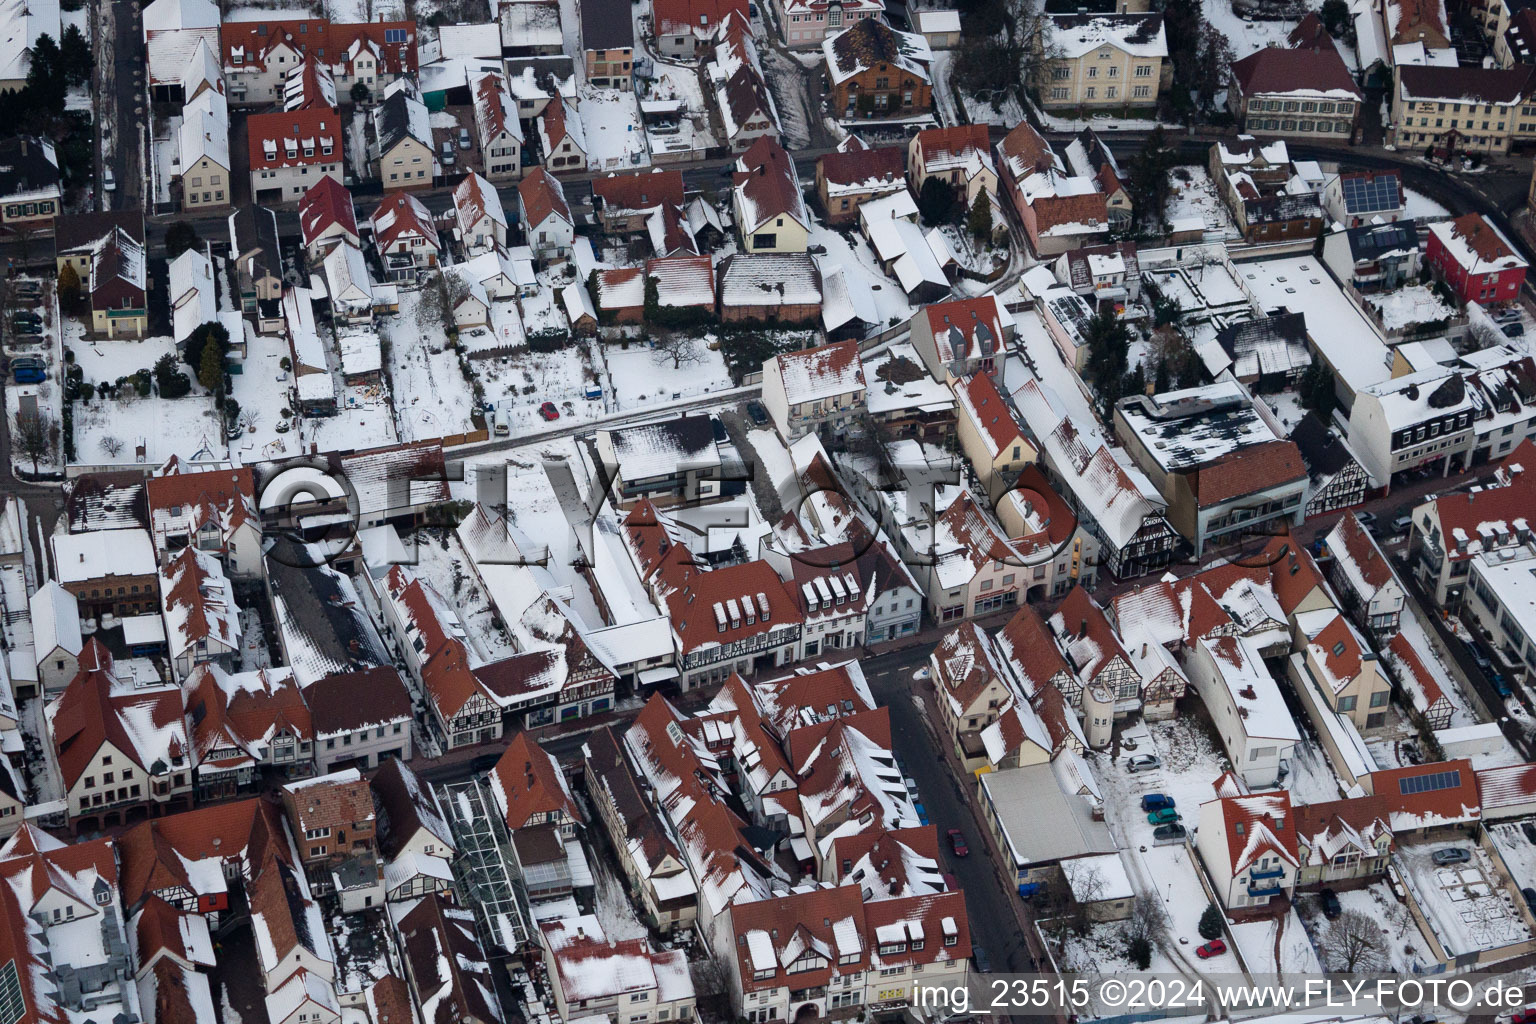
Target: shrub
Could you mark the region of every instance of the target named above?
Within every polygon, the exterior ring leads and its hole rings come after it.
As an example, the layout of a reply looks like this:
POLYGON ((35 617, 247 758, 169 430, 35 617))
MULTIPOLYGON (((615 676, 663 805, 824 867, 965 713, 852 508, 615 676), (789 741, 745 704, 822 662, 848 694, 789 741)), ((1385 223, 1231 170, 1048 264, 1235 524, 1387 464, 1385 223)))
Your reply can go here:
POLYGON ((1198 931, 1201 937, 1207 940, 1213 940, 1221 937, 1224 927, 1224 918, 1222 913, 1215 903, 1210 903, 1200 917, 1198 924, 1198 931))

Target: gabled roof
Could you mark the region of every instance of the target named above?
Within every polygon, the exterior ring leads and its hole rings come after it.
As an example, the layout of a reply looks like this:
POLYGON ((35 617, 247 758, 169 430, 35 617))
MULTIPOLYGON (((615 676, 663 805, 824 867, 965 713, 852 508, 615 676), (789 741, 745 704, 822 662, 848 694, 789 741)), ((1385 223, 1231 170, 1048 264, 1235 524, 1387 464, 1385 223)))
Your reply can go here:
POLYGON ((397 192, 384 198, 370 219, 375 235, 375 244, 382 253, 405 236, 420 235, 434 250, 440 247, 438 234, 432 215, 421 201, 408 192, 397 192))
POLYGON ((332 225, 338 226, 354 239, 358 236, 355 212, 350 192, 335 177, 324 175, 306 191, 300 201, 299 212, 301 231, 304 243, 307 247, 332 225))
POLYGON ((653 170, 621 174, 611 174, 592 180, 592 190, 594 197, 601 200, 603 212, 609 215, 643 211, 662 206, 681 206, 684 201, 684 184, 681 172, 675 169, 657 168, 653 170))
POLYGON ((939 359, 943 363, 992 355, 1000 360, 1007 350, 1007 337, 1005 332, 1014 325, 1013 317, 995 296, 988 295, 973 299, 961 299, 931 304, 922 311, 933 336, 939 359))
POLYGON ((966 621, 943 636, 931 656, 938 669, 936 682, 942 694, 946 696, 957 713, 964 714, 994 681, 1001 681, 1001 675, 990 641, 984 632, 971 621, 966 621))
POLYGON ((924 170, 931 174, 955 168, 965 168, 971 174, 982 169, 993 170, 990 142, 986 125, 969 124, 938 128, 923 129, 914 136, 914 142, 920 150, 924 170))
POLYGON ((1353 512, 1346 512, 1326 538, 1326 542, 1335 559, 1335 564, 1361 601, 1370 602, 1385 587, 1395 580, 1394 572, 1375 540, 1361 525, 1353 512))
POLYGON ((1073 587, 1049 621, 1065 649, 1068 658, 1085 681, 1090 682, 1117 657, 1129 666, 1130 660, 1102 608, 1080 583, 1073 587))
POLYGON ((173 686, 136 687, 115 677, 112 657, 97 639, 87 640, 79 659, 81 670, 46 711, 61 773, 68 790, 77 784, 99 750, 107 743, 148 774, 161 777, 178 764, 183 764, 188 751, 181 691, 173 686))
POLYGON ((857 342, 845 341, 776 355, 774 361, 790 405, 826 399, 849 393, 862 393, 866 387, 857 342))
POLYGON ((1277 793, 1223 798, 1219 801, 1224 824, 1231 874, 1237 875, 1263 856, 1272 855, 1295 867, 1299 861, 1294 821, 1289 792, 1284 790, 1277 793))
POLYGON ((1430 232, 1457 261, 1468 274, 1483 274, 1524 267, 1527 263, 1516 252, 1500 230, 1480 214, 1469 213, 1448 221, 1437 221, 1429 225, 1430 232))
POLYGON ((524 212, 526 224, 531 228, 541 224, 552 215, 568 223, 574 223, 561 183, 543 167, 535 167, 519 182, 518 189, 520 204, 524 212))
POLYGON ((369 780, 377 813, 377 834, 380 851, 388 858, 394 858, 418 831, 425 830, 448 851, 452 851, 456 845, 435 791, 421 782, 413 770, 397 758, 389 758, 369 780))
POLYGON ((562 770, 556 761, 524 732, 519 732, 513 739, 490 773, 489 780, 493 794, 510 830, 545 821, 548 814, 562 814, 580 822, 583 817, 570 792, 562 770))
POLYGON ((1270 46, 1232 63, 1232 73, 1245 96, 1298 93, 1362 100, 1363 94, 1335 48, 1287 48, 1270 46))
POLYGON ((304 698, 310 709, 314 734, 318 739, 352 733, 365 728, 405 723, 408 730, 411 717, 411 695, 398 670, 391 666, 378 666, 323 676, 304 689, 304 698))
POLYGON ((790 217, 803 226, 810 227, 794 162, 773 137, 763 135, 736 161, 733 182, 737 205, 744 220, 743 229, 749 232, 779 216, 790 217))
POLYGON ((314 107, 305 110, 254 114, 247 117, 248 152, 250 168, 254 171, 342 163, 342 129, 340 118, 333 109, 314 107))
POLYGON ((1465 758, 1373 772, 1369 776, 1369 790, 1380 802, 1394 832, 1404 832, 1446 824, 1463 823, 1481 817, 1481 804, 1472 763, 1465 758))
POLYGON ((415 986, 424 1024, 461 1024, 466 1020, 490 1022, 503 1020, 487 958, 475 936, 474 913, 451 905, 442 893, 433 892, 420 900, 398 923, 401 948, 415 986))
POLYGON ((1026 696, 1033 699, 1040 690, 1064 677, 1070 680, 1072 671, 1045 622, 1031 604, 1022 604, 1011 618, 995 635, 994 640, 999 658, 1011 667, 1026 696))
POLYGON ((655 0, 652 6, 652 17, 658 35, 675 35, 692 34, 703 38, 711 35, 722 21, 733 12, 742 20, 748 17, 748 0, 655 0))

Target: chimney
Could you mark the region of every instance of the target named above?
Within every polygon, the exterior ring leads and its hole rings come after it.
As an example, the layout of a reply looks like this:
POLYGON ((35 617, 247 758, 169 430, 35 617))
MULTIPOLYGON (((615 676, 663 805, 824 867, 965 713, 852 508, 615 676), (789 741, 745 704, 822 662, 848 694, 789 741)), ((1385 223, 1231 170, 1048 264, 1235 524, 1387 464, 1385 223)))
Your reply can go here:
POLYGON ((1079 637, 1086 637, 1087 633, 1087 621, 1085 616, 1080 620, 1079 637))

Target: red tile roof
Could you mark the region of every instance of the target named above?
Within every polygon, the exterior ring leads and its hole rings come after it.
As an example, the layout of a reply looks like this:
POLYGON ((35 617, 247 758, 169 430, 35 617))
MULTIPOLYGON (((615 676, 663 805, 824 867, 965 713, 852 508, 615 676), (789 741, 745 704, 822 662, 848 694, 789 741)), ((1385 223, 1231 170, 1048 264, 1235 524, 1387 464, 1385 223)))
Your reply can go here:
POLYGON ((528 227, 533 228, 542 223, 552 214, 571 224, 572 218, 561 184, 542 167, 535 167, 519 182, 518 191, 528 227))
POLYGON ((1066 649, 1067 655, 1085 681, 1092 681, 1118 657, 1130 666, 1130 661, 1102 608, 1080 583, 1071 589, 1051 619, 1051 624, 1066 649))
POLYGON ((889 146, 862 150, 836 152, 824 155, 818 161, 822 177, 829 183, 847 186, 853 186, 869 182, 902 182, 905 170, 905 152, 899 147, 889 146))
POLYGON ((738 166, 747 168, 733 172, 733 185, 741 190, 755 217, 755 223, 744 226, 754 228, 779 216, 789 216, 803 223, 806 216, 793 161, 773 137, 763 136, 754 141, 750 148, 738 159, 738 166))
POLYGON ((696 36, 712 34, 721 22, 733 12, 743 19, 748 19, 748 0, 654 0, 652 7, 652 16, 658 35, 682 35, 691 33, 696 36))
POLYGON ((1232 63, 1232 72, 1244 96, 1298 92, 1340 91, 1362 100, 1364 96, 1335 48, 1330 47, 1295 49, 1270 46, 1232 63))
POLYGON ((1272 487, 1307 480, 1307 471, 1297 446, 1289 440, 1274 440, 1241 448, 1218 460, 1200 467, 1193 475, 1192 481, 1199 507, 1206 508, 1272 487))
POLYGON ((983 124, 969 124, 940 128, 923 129, 915 136, 924 164, 929 165, 939 160, 950 161, 963 159, 971 152, 979 153, 984 159, 989 156, 991 147, 987 126, 983 124))
POLYGON ((947 363, 956 357, 967 358, 978 356, 980 351, 977 329, 983 325, 991 335, 993 351, 999 360, 1007 350, 999 303, 993 295, 979 298, 954 300, 932 304, 924 308, 923 312, 933 336, 940 359, 947 363))
POLYGON ((604 212, 612 214, 624 211, 641 211, 664 205, 678 206, 684 202, 684 184, 681 172, 675 169, 657 169, 652 171, 621 174, 610 174, 592 181, 593 195, 601 199, 604 212))
POLYGON ((159 774, 172 766, 159 759, 167 755, 174 759, 186 756, 183 701, 180 688, 165 686, 137 690, 120 684, 113 673, 113 659, 98 639, 88 639, 79 657, 79 671, 50 709, 51 732, 65 788, 74 788, 102 746, 108 743, 147 774, 157 764, 159 774), (170 733, 164 749, 140 746, 144 728, 170 733))
POLYGON ((1481 805, 1472 764, 1468 759, 1458 759, 1374 772, 1369 775, 1369 789, 1380 802, 1395 832, 1478 819, 1481 815, 1481 805), (1434 788, 1422 789, 1425 783, 1406 781, 1430 778, 1434 788))
POLYGON ((518 732, 492 769, 490 782, 505 815, 508 828, 513 830, 545 821, 548 814, 564 814, 577 821, 582 821, 582 816, 567 787, 562 770, 554 759, 524 732, 518 732))
POLYGON ((411 235, 420 235, 433 250, 440 248, 438 233, 430 212, 419 199, 407 192, 397 192, 384 198, 370 218, 375 234, 375 244, 381 252, 386 251, 398 241, 411 235))
POLYGON ((1224 798, 1220 801, 1232 874, 1236 875, 1264 855, 1274 855, 1295 867, 1299 860, 1295 827, 1289 792, 1283 790, 1276 793, 1224 798))
POLYGON ((300 201, 299 211, 303 241, 307 246, 332 225, 338 225, 355 238, 358 234, 354 207, 350 193, 335 177, 324 175, 306 191, 300 201))
POLYGON ((249 164, 252 171, 327 164, 342 164, 342 128, 339 116, 330 108, 316 107, 300 111, 253 114, 247 118, 249 164))
POLYGON ((1043 687, 1056 684, 1057 680, 1064 676, 1070 679, 1072 672, 1044 621, 1032 605, 1023 604, 995 636, 998 653, 1012 665, 1024 685, 1026 696, 1032 699, 1043 687))

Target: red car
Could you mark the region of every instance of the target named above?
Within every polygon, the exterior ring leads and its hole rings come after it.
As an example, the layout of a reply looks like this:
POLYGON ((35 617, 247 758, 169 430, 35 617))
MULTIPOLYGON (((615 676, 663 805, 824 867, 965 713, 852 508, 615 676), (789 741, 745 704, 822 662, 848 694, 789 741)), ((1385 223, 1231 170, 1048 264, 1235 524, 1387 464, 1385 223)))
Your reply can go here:
POLYGON ((547 421, 553 421, 558 419, 560 414, 553 402, 545 401, 539 408, 540 415, 547 421))
POLYGON ((1202 959, 1207 959, 1226 953, 1227 947, 1222 939, 1212 940, 1197 948, 1195 952, 1198 957, 1202 959))
POLYGON ((1536 1008, 1527 1008, 1515 1012, 1510 1019, 1510 1024, 1531 1024, 1536 1021, 1536 1008))
POLYGON ((947 836, 955 856, 960 857, 968 856, 969 850, 962 832, 958 829, 952 828, 947 831, 947 836))

